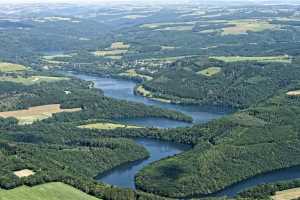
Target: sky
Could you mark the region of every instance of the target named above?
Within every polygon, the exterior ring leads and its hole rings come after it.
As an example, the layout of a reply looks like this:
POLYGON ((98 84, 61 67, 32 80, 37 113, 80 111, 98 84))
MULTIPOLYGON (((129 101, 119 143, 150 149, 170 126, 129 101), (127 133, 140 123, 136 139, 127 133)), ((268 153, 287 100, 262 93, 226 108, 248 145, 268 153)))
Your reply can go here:
MULTIPOLYGON (((153 2, 155 1, 160 2, 168 1, 170 2, 175 1, 173 0, 0 0, 0 4, 15 3, 19 4, 20 3, 106 3, 128 2, 134 2, 136 3, 144 1, 153 2)), ((223 1, 237 1, 235 0, 220 0, 223 1)), ((254 0, 242 0, 245 1, 256 1, 254 0)), ((174 0, 176 1, 184 1, 186 0, 174 0)), ((200 1, 209 1, 207 0, 197 0, 200 1)), ((296 1, 300 1, 300 0, 294 0, 296 1)))

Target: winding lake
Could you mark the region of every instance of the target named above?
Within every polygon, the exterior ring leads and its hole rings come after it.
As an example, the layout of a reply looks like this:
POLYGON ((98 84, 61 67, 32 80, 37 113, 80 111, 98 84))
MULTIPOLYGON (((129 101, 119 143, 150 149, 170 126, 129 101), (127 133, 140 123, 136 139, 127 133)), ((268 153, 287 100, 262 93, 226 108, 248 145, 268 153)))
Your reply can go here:
MULTIPOLYGON (((87 81, 93 81, 96 88, 99 88, 103 90, 105 95, 113 98, 131 101, 138 102, 159 107, 182 112, 192 117, 195 123, 204 123, 223 116, 227 114, 229 110, 210 107, 190 106, 169 104, 156 101, 140 96, 136 96, 133 91, 136 84, 135 82, 128 80, 122 80, 111 78, 105 78, 93 76, 67 73, 68 74, 87 81)), ((125 188, 130 188, 135 189, 134 178, 138 171, 150 163, 182 152, 191 148, 187 145, 177 144, 164 141, 143 138, 135 139, 135 141, 139 144, 144 146, 150 154, 149 158, 144 160, 122 165, 111 170, 97 177, 98 181, 125 188)), ((264 183, 270 183, 285 180, 300 178, 300 167, 291 167, 293 168, 283 169, 259 175, 240 182, 226 188, 209 196, 226 196, 233 197, 239 192, 248 188, 264 183)), ((122 120, 120 121, 149 127, 170 128, 186 126, 190 126, 191 124, 183 122, 165 119, 149 118, 142 118, 138 119, 131 119, 122 120)))

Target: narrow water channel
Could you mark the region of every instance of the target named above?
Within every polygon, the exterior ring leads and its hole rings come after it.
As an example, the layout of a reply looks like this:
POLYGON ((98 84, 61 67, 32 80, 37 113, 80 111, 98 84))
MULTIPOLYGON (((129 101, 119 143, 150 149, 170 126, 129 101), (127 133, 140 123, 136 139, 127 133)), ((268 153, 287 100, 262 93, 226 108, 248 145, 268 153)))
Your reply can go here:
MULTIPOLYGON (((128 80, 122 80, 111 78, 104 78, 79 74, 71 74, 79 78, 88 81, 93 81, 96 88, 103 90, 105 95, 113 98, 137 102, 143 103, 147 105, 151 105, 182 112, 192 117, 195 123, 204 123, 214 119, 219 118, 227 114, 229 110, 219 109, 219 108, 192 106, 169 104, 156 101, 140 96, 136 96, 133 91, 136 84, 135 82, 128 80)), ((127 164, 120 166, 100 175, 98 178, 99 181, 124 188, 131 188, 135 190, 134 177, 142 168, 151 163, 169 156, 172 156, 187 150, 191 147, 185 145, 144 138, 134 140, 139 144, 144 146, 151 155, 148 159, 127 164)), ((300 167, 292 167, 262 174, 237 183, 209 196, 223 196, 234 197, 239 192, 259 184, 268 183, 299 178, 300 178, 300 167)), ((150 127, 169 128, 188 126, 192 124, 183 122, 165 119, 149 118, 141 118, 139 119, 131 119, 121 120, 124 122, 150 127)))

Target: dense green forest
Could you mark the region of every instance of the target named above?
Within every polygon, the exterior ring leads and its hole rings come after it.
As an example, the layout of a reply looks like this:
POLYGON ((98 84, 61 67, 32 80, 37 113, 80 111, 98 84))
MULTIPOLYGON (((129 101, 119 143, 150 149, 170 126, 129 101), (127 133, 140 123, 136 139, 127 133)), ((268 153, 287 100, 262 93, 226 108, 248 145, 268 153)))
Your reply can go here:
MULTIPOLYGON (((300 52, 299 5, 284 5, 246 4, 242 2, 236 5, 202 4, 191 4, 135 6, 131 5, 113 6, 102 6, 50 5, 37 4, 23 7, 8 6, 0 11, 0 65, 0 189, 8 190, 22 185, 33 186, 48 182, 63 182, 94 196, 106 200, 146 200, 199 197, 213 199, 218 198, 207 196, 229 186, 256 175, 275 170, 300 165, 300 147, 299 142, 300 116, 300 52), (194 104, 198 106, 228 107, 236 112, 204 124, 195 124, 191 127, 164 129, 139 127, 134 129, 128 126, 110 129, 86 129, 79 126, 95 123, 118 123, 119 120, 150 117, 192 122, 192 117, 179 112, 108 97, 91 82, 60 74, 56 71, 70 71, 108 77, 133 80, 137 83, 135 94, 161 101, 176 104, 194 104), (149 152, 131 139, 140 137, 158 139, 191 145, 191 149, 180 154, 157 161, 145 167, 135 176, 137 190, 123 189, 95 181, 96 176, 123 164, 141 160, 149 157, 149 152), (31 170, 35 174, 27 177, 18 177, 15 172, 24 169, 31 170)), ((261 185, 241 192, 236 198, 249 199, 267 199, 278 191, 299 187, 299 179, 290 181, 261 185)))

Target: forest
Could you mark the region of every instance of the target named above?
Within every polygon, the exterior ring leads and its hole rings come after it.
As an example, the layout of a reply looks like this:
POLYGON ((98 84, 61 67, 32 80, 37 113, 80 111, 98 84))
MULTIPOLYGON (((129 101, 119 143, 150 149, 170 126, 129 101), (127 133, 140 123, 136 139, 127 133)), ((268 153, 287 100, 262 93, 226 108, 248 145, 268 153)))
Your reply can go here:
POLYGON ((144 5, 101 6, 51 5, 38 4, 27 7, 10 6, 0 9, 0 60, 0 200, 2 193, 28 186, 32 189, 59 181, 98 199, 111 200, 221 199, 270 199, 280 191, 300 187, 298 179, 263 184, 241 191, 234 197, 224 197, 214 195, 224 189, 265 173, 300 166, 300 133, 300 62, 299 33, 300 9, 298 5, 283 5, 249 4, 242 2, 226 6, 213 2, 206 5, 196 4, 144 5), (151 156, 149 150, 135 141, 138 137, 189 145, 188 150, 173 156, 167 156, 143 167, 135 176, 135 189, 117 187, 97 180, 97 176, 123 165, 145 160, 151 156), (68 75, 69 72, 119 80, 128 80, 135 85, 133 95, 153 104, 146 104, 109 97, 92 81, 87 81, 68 75), (213 117, 206 122, 197 123, 194 116, 187 113, 199 113, 199 110, 173 110, 168 108, 191 105, 200 108, 217 108, 230 110, 220 117, 213 117), (127 123, 121 120, 146 118, 161 120, 166 119, 190 124, 186 127, 166 128, 150 127, 127 123), (26 176, 18 175, 24 170, 32 174, 26 176))

